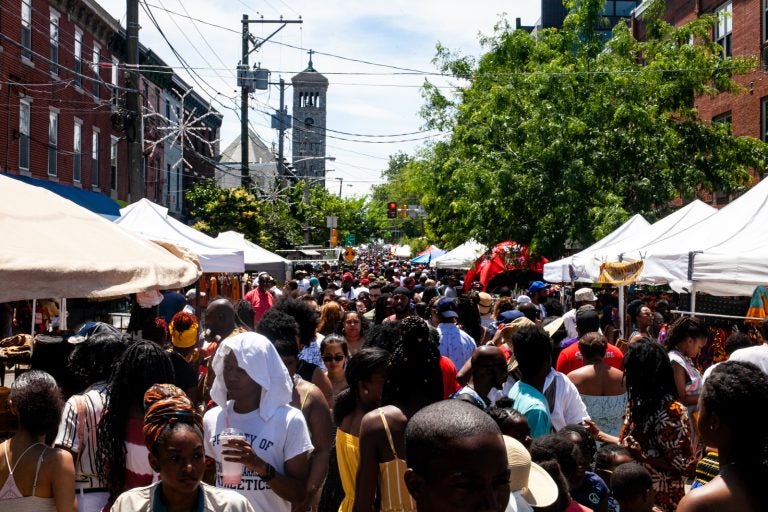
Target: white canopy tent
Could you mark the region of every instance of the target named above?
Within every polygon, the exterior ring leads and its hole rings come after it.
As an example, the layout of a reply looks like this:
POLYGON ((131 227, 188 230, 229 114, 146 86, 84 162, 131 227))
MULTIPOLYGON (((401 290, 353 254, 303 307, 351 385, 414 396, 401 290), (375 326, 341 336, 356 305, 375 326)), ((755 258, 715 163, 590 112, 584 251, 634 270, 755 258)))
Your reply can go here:
POLYGON ((246 239, 244 235, 238 232, 232 231, 228 231, 217 234, 216 239, 220 244, 237 249, 242 250, 244 254, 244 263, 246 271, 264 271, 277 278, 281 283, 290 278, 290 270, 291 262, 284 258, 265 249, 246 239))
POLYGON ((146 199, 142 199, 120 210, 121 216, 114 222, 119 226, 147 240, 172 244, 184 248, 198 256, 203 272, 210 273, 241 273, 245 271, 243 250, 234 249, 226 246, 215 239, 188 226, 168 215, 168 209, 146 199))
POLYGON ((645 248, 643 279, 649 282, 668 282, 674 290, 704 292, 716 295, 751 295, 756 285, 768 285, 768 180, 763 180, 736 200, 724 207, 718 212, 672 237, 658 241, 645 248))
POLYGON ((574 260, 593 253, 611 244, 615 243, 642 232, 651 225, 639 214, 635 214, 623 224, 615 230, 590 246, 576 254, 544 265, 544 270, 543 274, 544 280, 551 282, 568 282, 572 280, 579 281, 581 276, 585 274, 585 269, 574 267, 574 260))
POLYGON ((487 251, 487 247, 473 240, 469 240, 444 254, 430 261, 429 266, 433 268, 446 269, 451 269, 468 270, 482 254, 487 251))
POLYGON ((653 245, 673 238, 695 225, 716 214, 717 210, 699 200, 695 200, 653 224, 646 229, 615 243, 602 247, 597 251, 574 258, 574 266, 583 270, 583 281, 594 282, 598 279, 601 264, 608 262, 633 261, 642 260, 646 262, 639 282, 649 284, 661 284, 669 281, 665 276, 654 276, 647 274, 647 255, 651 254, 650 249, 653 245))
POLYGON ((105 298, 141 291, 179 288, 191 284, 199 278, 200 270, 195 257, 188 253, 175 255, 165 249, 121 229, 102 217, 48 190, 0 175, 0 253, 0 302, 42 298, 105 298))

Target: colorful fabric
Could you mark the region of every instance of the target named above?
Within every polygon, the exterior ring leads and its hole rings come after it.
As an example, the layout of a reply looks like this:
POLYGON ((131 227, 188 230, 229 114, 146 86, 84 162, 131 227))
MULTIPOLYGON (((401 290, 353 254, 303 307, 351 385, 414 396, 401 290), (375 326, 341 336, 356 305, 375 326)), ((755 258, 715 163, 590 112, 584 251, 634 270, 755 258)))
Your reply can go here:
POLYGON ((747 320, 748 323, 759 324, 768 316, 768 286, 757 286, 754 291, 751 298, 749 308, 746 314, 747 317, 754 317, 762 320, 747 320))
POLYGON ((720 471, 719 456, 717 450, 707 450, 705 455, 697 464, 695 472, 695 479, 692 485, 692 489, 700 487, 706 484, 716 477, 720 471))
POLYGON ((692 452, 689 420, 686 407, 669 395, 665 401, 665 405, 642 425, 636 424, 631 415, 631 403, 627 403, 627 418, 620 436, 621 441, 631 435, 641 448, 641 457, 638 461, 648 470, 651 475, 656 496, 655 501, 663 512, 674 512, 678 503, 685 493, 685 478, 692 475, 695 463, 692 452), (672 465, 674 469, 658 468, 653 465, 653 459, 661 459, 672 465))
POLYGON ((176 423, 185 423, 196 426, 202 430, 202 417, 198 410, 180 388, 170 384, 155 384, 145 393, 144 398, 145 413, 143 430, 145 439, 145 445, 150 451, 165 428, 176 423))

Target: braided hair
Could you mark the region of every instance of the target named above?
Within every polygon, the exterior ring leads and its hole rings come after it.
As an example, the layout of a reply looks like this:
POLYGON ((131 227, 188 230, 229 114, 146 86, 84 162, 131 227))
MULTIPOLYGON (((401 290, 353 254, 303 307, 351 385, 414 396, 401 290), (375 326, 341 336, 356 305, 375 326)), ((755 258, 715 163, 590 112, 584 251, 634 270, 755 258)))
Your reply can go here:
POLYGON ((677 396, 672 367, 668 355, 660 345, 647 338, 643 338, 629 345, 623 361, 624 378, 627 391, 630 415, 631 420, 637 424, 641 430, 646 431, 650 426, 653 416, 663 407, 665 403, 677 396))
POLYGON ((390 356, 387 351, 376 347, 364 347, 350 358, 345 369, 345 377, 349 387, 344 390, 337 395, 333 411, 335 424, 340 425, 345 417, 352 413, 360 399, 359 392, 359 383, 370 380, 373 374, 386 368, 390 356))
POLYGON ((596 442, 583 425, 579 424, 568 424, 557 433, 565 435, 567 434, 574 433, 580 437, 579 446, 582 452, 590 464, 591 467, 594 463, 595 456, 597 452, 597 447, 596 442))
POLYGON ((744 415, 745 411, 755 411, 768 410, 768 376, 752 363, 736 361, 726 361, 717 365, 705 381, 701 397, 701 402, 706 413, 716 415, 720 422, 728 426, 731 432, 731 447, 732 461, 744 469, 740 472, 745 479, 751 495, 760 501, 758 509, 768 511, 768 495, 759 491, 768 476, 768 432, 760 421, 745 420, 744 415))
POLYGON ((417 395, 424 401, 426 405, 443 399, 444 391, 440 366, 440 353, 437 345, 431 342, 429 325, 422 318, 415 316, 408 316, 400 322, 400 333, 399 342, 395 347, 387 369, 386 377, 382 397, 382 405, 394 405, 417 395))
POLYGON ((112 500, 124 491, 126 466, 126 450, 125 443, 127 425, 131 406, 143 408, 144 393, 155 383, 173 383, 175 378, 172 364, 169 354, 155 343, 148 341, 141 341, 128 346, 116 366, 109 383, 106 406, 97 428, 97 438, 96 469, 101 480, 107 484, 112 500))
POLYGON ((665 343, 668 351, 674 349, 682 342, 689 338, 694 339, 707 336, 707 330, 702 321, 694 317, 688 316, 683 316, 672 323, 667 332, 665 343))

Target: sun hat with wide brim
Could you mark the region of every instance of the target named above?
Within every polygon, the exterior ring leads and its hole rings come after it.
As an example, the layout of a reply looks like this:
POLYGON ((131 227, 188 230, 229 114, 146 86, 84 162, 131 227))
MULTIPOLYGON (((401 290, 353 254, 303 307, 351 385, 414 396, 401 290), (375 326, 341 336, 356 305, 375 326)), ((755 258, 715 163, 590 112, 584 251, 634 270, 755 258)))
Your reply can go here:
POLYGON ((504 435, 504 440, 506 448, 510 473, 510 492, 516 492, 525 499, 528 504, 538 507, 546 507, 554 503, 558 496, 558 488, 553 478, 542 468, 537 464, 531 461, 531 457, 524 445, 514 438, 504 435))

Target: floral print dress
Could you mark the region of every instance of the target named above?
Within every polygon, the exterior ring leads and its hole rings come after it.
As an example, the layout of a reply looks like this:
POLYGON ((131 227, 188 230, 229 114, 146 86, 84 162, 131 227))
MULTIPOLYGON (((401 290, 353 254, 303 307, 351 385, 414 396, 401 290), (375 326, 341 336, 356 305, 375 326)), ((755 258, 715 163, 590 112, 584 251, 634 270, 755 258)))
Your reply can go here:
POLYGON ((620 436, 621 441, 631 435, 641 448, 643 459, 661 459, 672 465, 674 469, 656 467, 644 460, 638 460, 651 474, 656 495, 655 502, 664 512, 674 512, 678 503, 685 494, 685 477, 692 475, 695 464, 692 451, 689 419, 686 407, 670 395, 665 398, 664 405, 643 425, 636 424, 631 415, 631 402, 627 407, 626 420, 620 436))

